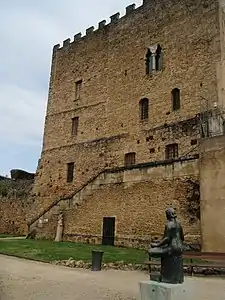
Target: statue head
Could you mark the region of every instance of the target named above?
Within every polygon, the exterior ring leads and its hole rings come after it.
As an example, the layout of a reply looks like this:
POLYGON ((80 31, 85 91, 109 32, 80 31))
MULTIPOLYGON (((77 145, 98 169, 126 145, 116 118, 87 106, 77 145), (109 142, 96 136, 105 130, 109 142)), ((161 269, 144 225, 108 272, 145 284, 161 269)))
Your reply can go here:
POLYGON ((177 216, 175 210, 172 208, 167 208, 166 211, 166 216, 167 220, 175 219, 177 216))

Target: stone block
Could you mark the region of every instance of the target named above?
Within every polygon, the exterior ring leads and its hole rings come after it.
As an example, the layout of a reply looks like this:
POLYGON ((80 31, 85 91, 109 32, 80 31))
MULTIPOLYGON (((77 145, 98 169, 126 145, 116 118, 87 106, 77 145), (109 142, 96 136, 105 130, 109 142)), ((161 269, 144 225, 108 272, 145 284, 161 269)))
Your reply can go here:
POLYGON ((171 284, 161 283, 153 281, 144 281, 139 283, 140 289, 140 295, 139 299, 142 300, 186 300, 187 298, 187 292, 184 285, 182 284, 171 284))
POLYGON ((120 13, 119 12, 115 14, 110 17, 111 21, 111 23, 114 23, 118 21, 120 17, 120 13))
POLYGON ((99 22, 98 27, 100 29, 104 28, 106 24, 106 20, 102 20, 104 21, 99 22))
POLYGON ((64 40, 63 43, 63 47, 65 47, 69 45, 70 45, 71 40, 70 39, 69 37, 68 39, 64 40))
POLYGON ((127 15, 134 11, 136 6, 135 4, 132 4, 126 7, 126 15, 127 15))
POLYGON ((81 33, 77 33, 79 34, 74 35, 74 41, 78 41, 82 38, 82 34, 81 33))
POLYGON ((94 26, 91 27, 87 29, 86 30, 86 35, 88 35, 94 32, 94 26))

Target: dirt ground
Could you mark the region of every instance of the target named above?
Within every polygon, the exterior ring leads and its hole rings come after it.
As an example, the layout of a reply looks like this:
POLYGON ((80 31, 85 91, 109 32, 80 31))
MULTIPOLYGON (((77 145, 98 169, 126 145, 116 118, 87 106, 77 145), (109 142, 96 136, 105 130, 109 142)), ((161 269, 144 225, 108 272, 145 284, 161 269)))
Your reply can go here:
MULTIPOLYGON (((148 275, 140 272, 108 270, 110 271, 92 272, 87 270, 73 269, 14 258, 0 255, 0 300, 40 300, 44 299, 55 300, 103 300, 108 299, 112 300, 126 299, 124 300, 138 299, 138 282, 144 280, 148 280, 148 275)), ((187 300, 225 300, 225 280, 217 278, 186 278, 184 285, 187 291, 187 300)))

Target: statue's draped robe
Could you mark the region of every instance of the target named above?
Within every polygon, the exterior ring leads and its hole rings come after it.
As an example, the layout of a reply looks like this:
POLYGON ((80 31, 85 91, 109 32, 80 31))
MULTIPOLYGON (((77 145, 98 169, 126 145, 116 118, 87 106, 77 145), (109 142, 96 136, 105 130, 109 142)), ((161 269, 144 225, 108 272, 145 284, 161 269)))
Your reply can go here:
POLYGON ((178 256, 182 254, 183 250, 183 245, 184 237, 183 230, 181 224, 175 219, 173 219, 168 221, 165 227, 164 234, 162 241, 154 248, 150 248, 149 252, 150 256, 155 257, 161 257, 167 255, 174 255, 178 256))

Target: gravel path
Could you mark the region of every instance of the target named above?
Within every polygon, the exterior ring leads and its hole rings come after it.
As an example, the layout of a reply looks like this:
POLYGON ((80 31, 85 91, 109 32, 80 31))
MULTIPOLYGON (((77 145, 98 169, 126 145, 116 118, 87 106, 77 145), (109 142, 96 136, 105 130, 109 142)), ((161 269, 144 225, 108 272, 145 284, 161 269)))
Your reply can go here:
MULTIPOLYGON (((40 300, 44 299, 53 300, 109 300, 117 300, 121 299, 125 300, 138 299, 138 282, 142 280, 148 280, 148 275, 139 272, 108 270, 110 271, 92 272, 87 270, 73 269, 14 258, 0 255, 0 300, 40 300)), ((185 286, 188 291, 188 300, 225 300, 225 280, 216 278, 186 278, 185 286)))

